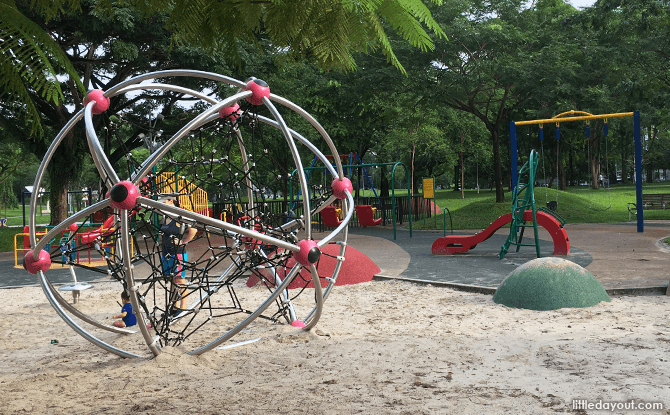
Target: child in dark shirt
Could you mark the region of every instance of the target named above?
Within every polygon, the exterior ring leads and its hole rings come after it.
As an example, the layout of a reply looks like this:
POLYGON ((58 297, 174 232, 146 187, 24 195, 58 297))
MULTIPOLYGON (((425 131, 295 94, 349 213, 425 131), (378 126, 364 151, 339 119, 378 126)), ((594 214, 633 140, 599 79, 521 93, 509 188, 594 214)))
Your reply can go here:
POLYGON ((114 319, 122 319, 114 322, 113 325, 116 327, 122 328, 132 326, 137 324, 137 320, 135 315, 133 312, 132 304, 130 302, 130 298, 125 290, 121 293, 121 297, 123 304, 121 314, 113 316, 114 319))

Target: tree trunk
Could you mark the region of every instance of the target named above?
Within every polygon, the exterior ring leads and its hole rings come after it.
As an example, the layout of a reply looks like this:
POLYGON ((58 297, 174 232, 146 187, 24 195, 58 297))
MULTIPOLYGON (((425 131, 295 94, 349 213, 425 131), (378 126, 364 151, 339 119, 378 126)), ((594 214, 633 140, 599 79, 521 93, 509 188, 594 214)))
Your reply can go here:
POLYGON ((455 192, 459 191, 460 175, 460 171, 459 173, 460 166, 459 164, 455 164, 454 167, 454 186, 453 191, 455 192))
POLYGON ((461 144, 460 159, 461 173, 460 177, 461 187, 461 199, 465 199, 464 192, 464 164, 463 153, 464 137, 465 137, 464 133, 461 133, 461 144))
POLYGON ((571 184, 574 180, 574 150, 571 146, 569 149, 568 156, 568 168, 567 175, 566 180, 567 178, 567 184, 571 184))
POLYGON ((557 188, 564 191, 566 190, 566 175, 564 166, 561 160, 560 140, 557 144, 557 170, 558 168, 557 175, 557 188))
POLYGON ((627 153, 626 139, 624 138, 625 134, 619 134, 620 139, 621 157, 621 183, 626 183, 627 181, 627 165, 626 161, 627 153))
MULTIPOLYGON (((78 165, 82 161, 76 159, 80 153, 76 151, 75 140, 75 134, 71 131, 64 139, 56 151, 49 165, 48 170, 50 189, 49 199, 52 206, 50 220, 50 225, 55 226, 64 221, 68 216, 67 206, 68 198, 68 187, 78 165)), ((40 189, 34 189, 35 195, 40 189)))
POLYGON ((414 193, 414 165, 415 147, 415 143, 413 142, 411 146, 411 181, 410 185, 411 189, 410 192, 413 197, 414 193))
POLYGON ((380 192, 380 196, 383 198, 387 198, 390 196, 389 189, 389 182, 387 176, 387 170, 385 165, 381 165, 380 168, 381 181, 380 186, 381 188, 380 192))

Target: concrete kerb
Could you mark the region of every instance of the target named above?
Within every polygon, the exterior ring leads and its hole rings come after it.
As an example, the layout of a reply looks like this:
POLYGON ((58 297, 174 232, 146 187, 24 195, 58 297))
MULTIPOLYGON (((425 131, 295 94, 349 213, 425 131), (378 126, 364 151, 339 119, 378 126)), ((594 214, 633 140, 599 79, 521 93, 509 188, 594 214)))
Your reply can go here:
MULTIPOLYGON (((430 285, 453 289, 459 291, 483 294, 490 295, 494 295, 497 289, 496 288, 473 285, 415 279, 382 275, 375 275, 372 280, 381 281, 386 281, 393 280, 424 285, 430 285)), ((605 289, 608 295, 615 297, 630 296, 651 296, 666 295, 666 291, 668 290, 668 286, 659 286, 655 287, 620 288, 609 289, 605 289)))

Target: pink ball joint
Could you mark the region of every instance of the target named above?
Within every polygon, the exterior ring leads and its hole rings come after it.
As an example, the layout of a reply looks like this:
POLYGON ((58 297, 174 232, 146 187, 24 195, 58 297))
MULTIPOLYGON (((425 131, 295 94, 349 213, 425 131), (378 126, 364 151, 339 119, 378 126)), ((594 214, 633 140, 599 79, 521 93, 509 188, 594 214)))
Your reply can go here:
POLYGON ((50 268, 51 264, 51 258, 49 254, 46 250, 41 250, 37 260, 34 259, 32 251, 27 252, 24 257, 23 266, 28 272, 32 274, 36 274, 40 271, 45 272, 50 268))
POLYGON ((301 251, 294 253, 294 257, 298 263, 305 267, 315 263, 320 259, 321 251, 319 250, 317 242, 313 240, 302 240, 297 244, 301 251))
POLYGON ((304 328, 306 327, 305 323, 299 320, 293 320, 295 321, 291 322, 291 326, 299 328, 304 328))
POLYGON ((253 105, 262 105, 262 98, 268 98, 270 95, 270 89, 266 82, 262 80, 253 78, 248 81, 244 90, 247 91, 252 91, 252 95, 246 98, 249 103, 253 105))
POLYGON ((140 195, 138 187, 130 181, 121 181, 112 187, 108 194, 111 199, 111 206, 116 209, 129 210, 133 208, 137 203, 137 199, 140 195))
POLYGON ((233 105, 221 108, 219 111, 219 117, 222 118, 226 119, 233 123, 240 117, 239 113, 240 107, 237 103, 233 104, 233 105))
POLYGON ((92 109, 92 113, 96 115, 102 114, 104 112, 109 108, 110 104, 110 99, 104 96, 104 91, 99 89, 95 89, 88 92, 83 102, 85 107, 89 102, 94 101, 96 102, 92 109))
POLYGON ((346 198, 345 189, 351 194, 353 194, 353 187, 351 181, 345 177, 341 179, 336 179, 332 182, 331 186, 333 194, 336 198, 341 200, 346 198))

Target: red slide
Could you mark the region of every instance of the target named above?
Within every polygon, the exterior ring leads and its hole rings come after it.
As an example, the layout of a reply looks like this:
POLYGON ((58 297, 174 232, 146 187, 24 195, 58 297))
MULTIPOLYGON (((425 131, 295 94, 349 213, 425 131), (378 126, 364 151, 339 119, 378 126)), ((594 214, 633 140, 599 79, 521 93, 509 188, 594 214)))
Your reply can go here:
MULTIPOLYGON (((499 229, 506 224, 511 222, 513 214, 509 213, 495 220, 491 225, 481 232, 474 235, 452 235, 439 238, 432 244, 432 254, 437 255, 450 255, 456 253, 464 253, 474 248, 480 243, 488 239, 499 229)), ((551 236, 554 243, 554 255, 568 255, 570 248, 569 239, 565 230, 557 219, 551 215, 541 211, 536 211, 536 215, 537 223, 548 231, 551 236)), ((532 211, 528 210, 524 212, 524 221, 532 222, 532 211)))
POLYGON ((77 236, 79 237, 82 244, 90 244, 94 242, 98 237, 104 236, 114 231, 114 224, 115 216, 111 214, 104 222, 101 227, 94 230, 78 234, 77 236))

